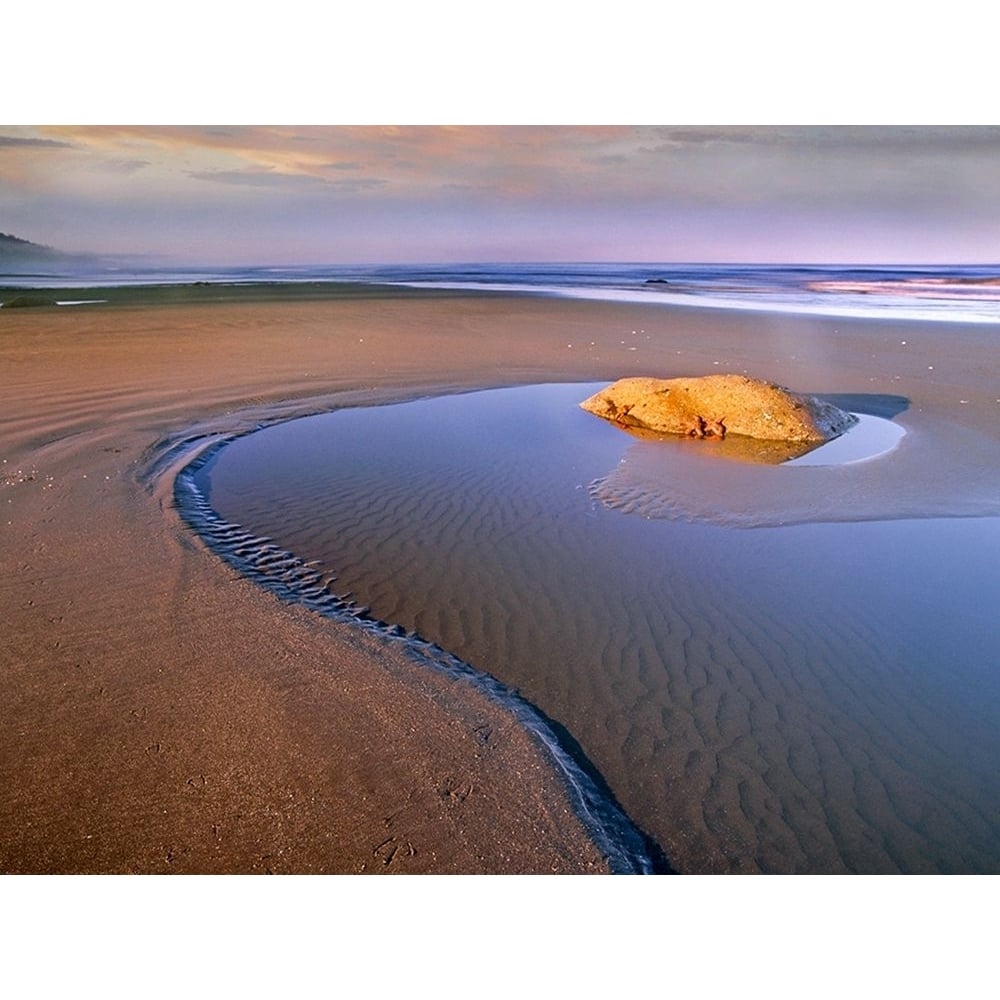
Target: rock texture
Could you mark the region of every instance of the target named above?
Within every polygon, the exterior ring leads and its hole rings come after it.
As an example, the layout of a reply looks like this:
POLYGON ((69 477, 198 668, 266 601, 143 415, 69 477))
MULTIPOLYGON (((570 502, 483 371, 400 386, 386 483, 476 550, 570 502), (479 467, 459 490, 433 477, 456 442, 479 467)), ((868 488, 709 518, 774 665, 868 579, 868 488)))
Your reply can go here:
POLYGON ((620 379, 580 404, 582 408, 626 428, 697 437, 725 437, 727 433, 765 440, 796 442, 821 442, 837 437, 856 422, 857 418, 818 398, 793 392, 775 384, 741 375, 722 374, 701 377, 666 379, 634 377, 620 379))

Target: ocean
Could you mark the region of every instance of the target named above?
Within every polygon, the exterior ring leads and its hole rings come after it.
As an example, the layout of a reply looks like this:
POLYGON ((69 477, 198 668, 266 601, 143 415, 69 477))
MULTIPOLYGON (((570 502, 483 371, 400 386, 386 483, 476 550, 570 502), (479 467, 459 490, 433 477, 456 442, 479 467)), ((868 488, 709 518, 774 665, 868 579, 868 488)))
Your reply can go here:
MULTIPOLYGON (((92 268, 72 273, 38 272, 0 275, 0 286, 11 288, 91 288, 161 284, 179 285, 200 282, 228 285, 341 282, 386 284, 427 288, 514 291, 579 298, 833 316, 986 323, 1000 323, 1000 265, 950 266, 888 266, 596 263, 372 265, 368 266, 318 265, 217 267, 171 267, 134 264, 92 268)), ((65 304, 83 304, 75 296, 65 304)))

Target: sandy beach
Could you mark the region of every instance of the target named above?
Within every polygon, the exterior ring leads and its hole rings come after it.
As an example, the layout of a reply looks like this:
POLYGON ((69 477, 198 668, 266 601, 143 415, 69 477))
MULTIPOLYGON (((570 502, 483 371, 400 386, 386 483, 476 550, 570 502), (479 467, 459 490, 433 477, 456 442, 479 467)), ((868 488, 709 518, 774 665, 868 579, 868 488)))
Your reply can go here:
POLYGON ((0 739, 0 871, 7 873, 602 873, 609 862, 575 811, 563 778, 542 747, 502 709, 471 686, 426 670, 352 629, 283 603, 228 568, 182 523, 172 504, 172 477, 191 454, 184 443, 254 428, 261 421, 471 388, 652 374, 661 377, 740 371, 803 391, 905 399, 898 422, 928 439, 943 461, 963 447, 976 448, 977 489, 988 498, 999 467, 994 328, 827 319, 496 295, 383 293, 143 304, 117 303, 0 311, 0 543, 5 571, 0 584, 6 631, 0 662, 7 703, 0 739))

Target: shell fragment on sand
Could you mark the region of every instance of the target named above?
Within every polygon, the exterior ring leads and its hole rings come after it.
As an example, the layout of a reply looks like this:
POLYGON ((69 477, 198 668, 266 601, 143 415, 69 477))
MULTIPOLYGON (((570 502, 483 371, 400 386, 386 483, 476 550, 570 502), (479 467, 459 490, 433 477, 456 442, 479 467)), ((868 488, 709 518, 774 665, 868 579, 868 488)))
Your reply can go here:
POLYGON ((699 377, 666 379, 631 377, 621 379, 580 403, 583 409, 625 428, 697 437, 724 437, 728 433, 765 440, 796 442, 823 442, 839 436, 857 421, 856 417, 817 397, 797 393, 775 384, 741 375, 721 374, 699 377))

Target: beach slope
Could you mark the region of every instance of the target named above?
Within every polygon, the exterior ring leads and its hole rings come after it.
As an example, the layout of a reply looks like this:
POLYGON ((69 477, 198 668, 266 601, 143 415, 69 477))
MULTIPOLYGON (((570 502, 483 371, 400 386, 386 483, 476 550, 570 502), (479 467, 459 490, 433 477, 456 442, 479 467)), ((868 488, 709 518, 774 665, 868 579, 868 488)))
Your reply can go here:
POLYGON ((0 311, 0 599, 6 628, 0 663, 6 706, 0 734, 0 871, 8 873, 603 872, 609 860, 578 816, 561 774, 536 739, 471 684, 430 671, 356 629, 284 603, 229 568, 183 523, 173 505, 173 475, 201 445, 271 420, 350 405, 368 405, 463 389, 553 381, 604 381, 652 372, 665 378, 727 370, 830 395, 843 409, 897 414, 924 450, 920 468, 944 470, 919 495, 963 496, 969 516, 988 508, 993 482, 946 475, 948 457, 973 444, 982 460, 961 465, 988 469, 997 452, 995 384, 983 364, 994 330, 936 324, 932 335, 898 325, 497 295, 395 293, 316 297, 152 303, 128 302, 0 311))
POLYGON ((201 418, 210 428, 244 429, 246 409, 259 416, 272 401, 315 410, 314 394, 331 390, 354 403, 439 382, 440 343, 455 326, 454 308, 430 303, 420 318, 399 304, 331 304, 11 310, 0 325, 0 451, 5 639, 0 659, 6 706, 0 740, 0 868, 5 873, 187 872, 603 872, 609 865, 574 812, 562 780, 534 738, 471 685, 422 668, 368 636, 282 603, 226 567, 181 523, 172 505, 171 468, 149 479, 150 456, 201 418), (387 340, 410 336, 390 353, 387 340))

